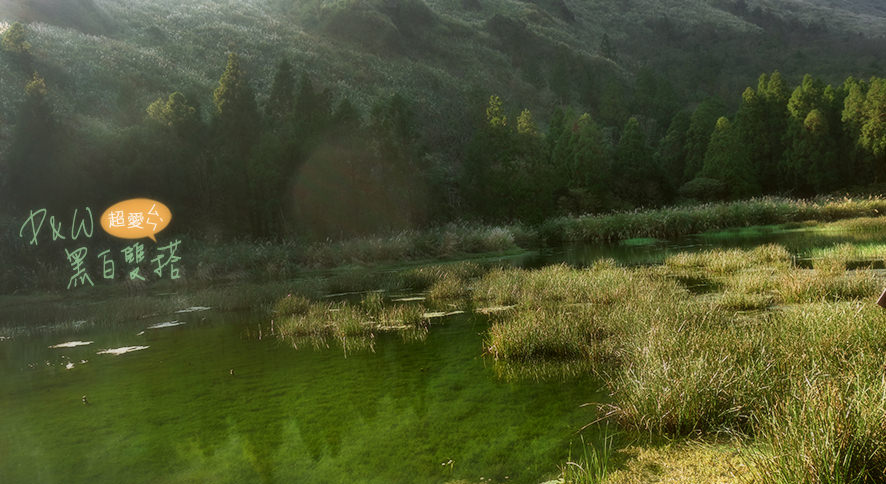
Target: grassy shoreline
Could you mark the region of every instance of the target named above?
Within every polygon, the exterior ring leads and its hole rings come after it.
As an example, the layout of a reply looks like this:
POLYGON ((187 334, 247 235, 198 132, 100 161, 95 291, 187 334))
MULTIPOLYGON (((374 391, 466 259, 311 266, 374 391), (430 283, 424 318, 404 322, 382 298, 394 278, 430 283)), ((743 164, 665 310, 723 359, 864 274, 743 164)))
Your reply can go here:
MULTIPOLYGON (((376 266, 407 262, 456 260, 494 254, 518 254, 544 247, 557 246, 568 243, 609 243, 638 238, 673 239, 704 232, 732 228, 811 221, 829 221, 886 214, 886 197, 851 198, 828 197, 805 200, 768 197, 741 201, 659 208, 607 214, 563 217, 551 219, 536 226, 517 224, 491 225, 453 223, 438 227, 342 240, 310 243, 296 241, 260 242, 230 240, 217 242, 182 236, 182 274, 187 283, 199 286, 218 282, 286 280, 311 271, 360 266, 376 266)), ((0 252, 0 258, 13 262, 0 271, 0 291, 7 293, 61 289, 68 278, 69 266, 34 262, 39 257, 17 237, 17 225, 6 220, 0 252)))
POLYGON ((454 224, 423 230, 398 232, 393 234, 311 244, 304 246, 293 244, 224 244, 217 246, 198 244, 196 251, 204 266, 198 269, 209 275, 225 265, 221 262, 240 261, 233 271, 247 271, 251 268, 265 268, 268 275, 293 273, 301 270, 424 260, 459 259, 476 255, 495 253, 513 253, 569 243, 610 243, 639 238, 671 239, 722 229, 812 221, 826 222, 859 217, 875 217, 886 213, 886 197, 851 198, 823 197, 807 200, 767 197, 750 200, 648 209, 606 214, 563 217, 551 219, 536 226, 517 224, 496 225, 454 224))
MULTIPOLYGON (((496 316, 485 342, 491 357, 520 365, 556 361, 584 361, 606 383, 613 401, 598 406, 599 416, 632 435, 681 440, 730 436, 737 442, 731 446, 744 465, 746 475, 721 482, 848 483, 879 482, 886 474, 886 379, 883 374, 886 339, 886 312, 873 303, 886 281, 886 277, 869 269, 850 270, 833 260, 850 252, 839 248, 817 268, 803 269, 793 264, 791 255, 778 245, 766 245, 750 250, 719 250, 671 255, 662 266, 626 268, 603 262, 585 270, 554 266, 532 271, 516 269, 488 273, 476 283, 474 297, 519 302, 514 310, 496 316), (705 277, 712 290, 698 293, 689 290, 686 283, 705 277)), ((573 482, 634 482, 620 478, 609 481, 592 479, 573 482)), ((680 452, 663 455, 663 459, 680 459, 680 452)))
MULTIPOLYGON (((886 473, 886 378, 882 376, 886 346, 886 312, 872 303, 886 282, 883 273, 853 263, 857 257, 886 256, 886 252, 855 251, 841 245, 821 252, 810 269, 796 265, 796 258, 781 246, 770 244, 747 250, 734 249, 674 254, 659 266, 623 267, 608 259, 582 269, 557 264, 540 268, 482 267, 468 263, 428 267, 411 276, 423 278, 428 303, 469 307, 509 308, 492 313, 484 348, 490 358, 511 368, 499 374, 520 377, 547 377, 591 370, 608 388, 612 401, 597 405, 598 417, 636 439, 632 451, 590 450, 563 468, 566 482, 640 482, 649 469, 635 467, 636 460, 655 461, 672 482, 689 482, 701 476, 718 478, 718 482, 851 483, 878 482, 886 473), (699 466, 697 460, 727 464, 699 466), (706 290, 696 290, 700 280, 706 290), (671 442, 661 449, 659 441, 671 442)), ((318 330, 334 336, 342 325, 336 317, 334 323, 319 317, 320 326, 301 330, 308 335, 318 330)), ((302 327, 303 319, 289 326, 302 327)))
MULTIPOLYGON (((440 308, 506 308, 492 313, 484 348, 500 375, 508 377, 543 377, 590 371, 601 377, 612 399, 597 407, 599 417, 629 435, 646 437, 628 451, 604 451, 605 455, 631 454, 605 477, 570 473, 568 482, 639 482, 648 468, 632 468, 638 460, 656 461, 673 482, 691 482, 691 476, 706 475, 699 467, 679 480, 680 470, 697 458, 713 462, 724 455, 730 467, 711 467, 723 482, 878 482, 886 473, 886 380, 883 376, 886 346, 886 312, 873 304, 886 279, 872 262, 886 259, 886 245, 862 242, 815 249, 804 266, 782 246, 770 244, 750 249, 722 249, 669 255, 660 266, 625 267, 607 259, 581 269, 558 264, 536 269, 509 267, 494 259, 367 269, 346 268, 296 279, 216 285, 174 294, 128 294, 122 289, 109 289, 107 300, 78 306, 81 311, 101 314, 103 323, 195 305, 231 310, 262 307, 276 318, 275 334, 286 342, 324 347, 334 341, 348 351, 369 347, 375 331, 401 331, 405 336, 421 338, 429 325, 425 311, 440 308), (422 292, 426 300, 419 305, 390 305, 372 290, 390 293, 422 292), (323 295, 349 291, 365 294, 358 302, 323 300, 323 295), (661 448, 656 439, 673 443, 661 448)), ((71 308, 62 296, 0 296, 0 308, 71 317, 71 308)), ((827 224, 823 227, 877 234, 886 224, 882 218, 856 218, 827 224)), ((839 217, 857 210, 879 210, 880 198, 867 205, 844 201, 820 212, 821 217, 839 217)), ((593 451, 578 456, 578 460, 599 459, 593 451)), ((585 469, 589 461, 568 469, 585 469)))

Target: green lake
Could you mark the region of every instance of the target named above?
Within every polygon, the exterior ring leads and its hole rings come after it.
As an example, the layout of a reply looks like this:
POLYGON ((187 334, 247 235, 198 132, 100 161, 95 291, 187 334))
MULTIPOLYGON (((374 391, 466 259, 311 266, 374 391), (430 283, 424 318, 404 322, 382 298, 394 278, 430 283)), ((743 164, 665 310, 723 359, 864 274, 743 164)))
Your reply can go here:
POLYGON ((162 483, 205 482, 256 483, 446 482, 455 480, 538 483, 558 474, 557 466, 581 440, 576 432, 593 418, 593 411, 579 405, 602 399, 594 382, 574 379, 568 383, 504 382, 482 356, 482 336, 488 324, 483 316, 455 315, 432 327, 425 341, 405 342, 396 334, 378 336, 373 350, 344 355, 340 349, 294 349, 272 337, 257 338, 261 316, 203 311, 168 316, 186 324, 146 330, 165 318, 118 326, 112 330, 91 329, 68 337, 57 333, 0 342, 0 413, 0 483, 162 483), (118 355, 96 353, 102 349, 147 345, 147 348, 118 355), (94 343, 70 348, 48 348, 71 340, 94 343))
MULTIPOLYGON (((538 483, 556 477, 568 456, 581 454, 580 441, 600 442, 602 430, 594 425, 580 434, 578 430, 596 417, 593 407, 583 403, 606 401, 599 382, 587 378, 547 381, 503 379, 483 352, 483 339, 489 323, 485 316, 468 313, 436 319, 424 341, 407 341, 397 334, 377 334, 373 349, 344 354, 341 349, 296 348, 268 335, 268 316, 260 313, 202 311, 162 314, 106 327, 67 324, 63 330, 22 332, 0 339, 0 483, 401 483, 492 482, 538 483), (105 349, 144 347, 124 354, 98 354, 105 349), (78 346, 50 348, 77 341, 91 343, 78 346)), ((714 247, 750 247, 769 242, 782 243, 801 260, 815 249, 841 243, 880 243, 883 234, 810 229, 802 227, 758 227, 685 238, 678 241, 635 240, 612 246, 577 245, 509 259, 509 263, 533 266, 564 262, 580 266, 606 256, 625 264, 659 263, 670 253, 714 247)))

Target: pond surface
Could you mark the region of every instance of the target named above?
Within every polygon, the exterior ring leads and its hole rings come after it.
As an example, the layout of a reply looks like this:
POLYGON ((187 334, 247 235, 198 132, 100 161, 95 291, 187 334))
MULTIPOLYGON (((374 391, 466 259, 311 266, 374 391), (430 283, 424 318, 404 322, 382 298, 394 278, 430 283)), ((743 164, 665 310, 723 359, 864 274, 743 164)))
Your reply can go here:
POLYGON ((660 264, 669 256, 682 252, 691 252, 722 248, 750 249, 768 243, 780 244, 801 260, 809 257, 814 250, 845 243, 861 244, 886 243, 886 229, 857 231, 818 225, 789 224, 789 225, 754 226, 697 234, 673 240, 641 239, 632 239, 613 244, 592 244, 580 243, 544 251, 537 256, 524 260, 525 265, 538 266, 563 262, 575 266, 587 266, 600 259, 611 258, 621 264, 630 265, 660 264))
MULTIPOLYGON (((165 315, 106 328, 96 327, 65 333, 24 334, 0 343, 0 483, 340 483, 541 482, 558 474, 557 465, 571 455, 580 455, 578 429, 596 417, 592 408, 580 404, 605 401, 600 384, 589 379, 543 382, 510 382, 500 378, 482 354, 482 340, 489 323, 484 316, 468 314, 445 317, 431 328, 426 341, 405 341, 397 334, 377 335, 374 350, 344 355, 340 349, 294 349, 267 335, 267 315, 244 313, 218 313, 210 310, 165 315)), ((821 229, 817 227, 754 227, 689 237, 675 241, 634 240, 616 245, 577 245, 507 260, 528 267, 564 262, 581 267, 602 258, 613 258, 623 264, 657 264, 673 253, 723 247, 749 248, 765 243, 780 243, 802 259, 816 249, 842 243, 882 243, 886 234, 821 229)), ((591 427, 580 436, 589 442, 600 442, 600 429, 591 427)))
POLYGON ((294 349, 273 338, 256 338, 263 316, 206 311, 174 315, 181 325, 163 325, 169 318, 80 332, 68 338, 55 334, 0 342, 0 483, 117 483, 200 482, 261 483, 444 482, 455 480, 537 483, 550 478, 580 440, 576 431, 595 417, 592 410, 579 405, 603 399, 593 381, 509 383, 499 378, 482 356, 482 335, 489 324, 481 316, 455 315, 431 329, 425 341, 406 342, 398 335, 378 335, 374 350, 345 355, 339 350, 294 349), (109 348, 123 354, 96 354, 109 348))

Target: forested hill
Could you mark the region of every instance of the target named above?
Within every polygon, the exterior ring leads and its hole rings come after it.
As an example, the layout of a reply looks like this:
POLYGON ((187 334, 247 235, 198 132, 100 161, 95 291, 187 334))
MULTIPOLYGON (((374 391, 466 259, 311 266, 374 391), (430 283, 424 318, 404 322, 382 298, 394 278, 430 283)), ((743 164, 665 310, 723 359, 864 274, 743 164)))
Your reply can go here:
MULTIPOLYGON (((424 0, 265 0, 237 1, 0 0, 0 21, 30 23, 36 65, 55 86, 60 100, 78 113, 100 116, 128 114, 163 93, 174 90, 191 91, 206 105, 210 99, 207 90, 219 78, 227 51, 238 51, 260 100, 267 94, 277 61, 290 58, 297 72, 309 72, 317 85, 329 86, 366 108, 375 98, 394 91, 436 105, 470 98, 471 94, 497 92, 527 107, 547 107, 565 101, 587 110, 607 110, 605 95, 634 87, 637 74, 648 71, 671 86, 678 101, 696 101, 710 94, 731 95, 750 83, 761 73, 776 69, 797 78, 808 72, 836 82, 850 74, 859 77, 879 73, 883 43, 865 39, 886 36, 886 6, 873 0, 832 1, 632 0, 424 0)), ((27 76, 4 62, 3 108, 16 101, 27 76)))
MULTIPOLYGON (((170 125, 169 112, 182 102, 193 126, 178 135, 210 144, 220 131, 217 88, 234 52, 238 79, 248 90, 264 120, 256 119, 257 132, 225 155, 266 160, 274 157, 255 148, 297 152, 295 158, 262 175, 285 180, 275 191, 287 192, 315 150, 342 151, 324 142, 331 130, 310 131, 303 116, 291 114, 303 124, 286 132, 268 126, 276 103, 313 99, 334 125, 367 128, 366 136, 378 140, 380 129, 398 140, 375 150, 377 155, 393 148, 437 190, 421 203, 432 206, 420 222, 472 215, 460 181, 470 142, 482 123, 491 93, 500 96, 511 120, 524 108, 536 114, 534 122, 544 129, 559 107, 589 113, 613 148, 629 118, 637 119, 651 151, 665 135, 675 116, 713 98, 724 104, 723 112, 737 109, 746 86, 756 86, 759 74, 779 70, 789 86, 797 85, 806 73, 838 86, 848 75, 863 80, 886 70, 886 8, 878 1, 720 0, 524 0, 253 0, 249 1, 95 0, 0 0, 0 28, 5 36, 17 21, 24 26, 23 45, 4 48, 0 61, 0 184, 9 189, 12 165, 30 157, 80 190, 47 187, 47 191, 72 203, 78 192, 95 193, 99 183, 109 198, 138 189, 150 192, 174 168, 148 158, 175 159, 195 177, 216 167, 221 154, 192 146, 165 154, 154 145, 177 146, 151 130, 150 117, 170 125), (52 123, 28 126, 23 114, 51 113, 52 123), (292 95, 274 97, 275 78, 286 84, 293 78, 292 95), (286 141, 276 148, 256 141, 270 132, 286 141), (41 98, 38 108, 26 105, 36 92, 41 98), (39 130, 55 133, 41 142, 39 130)), ((284 207, 306 201, 286 196, 284 207)), ((253 193, 270 192, 253 186, 253 193)))

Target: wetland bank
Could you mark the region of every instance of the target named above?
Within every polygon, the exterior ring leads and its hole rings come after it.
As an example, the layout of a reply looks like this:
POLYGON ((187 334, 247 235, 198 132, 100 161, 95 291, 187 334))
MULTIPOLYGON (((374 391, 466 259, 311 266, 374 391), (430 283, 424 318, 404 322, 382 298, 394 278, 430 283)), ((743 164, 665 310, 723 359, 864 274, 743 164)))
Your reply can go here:
POLYGON ((886 162, 885 10, 870 0, 579 1, 575 0, 245 0, 3 0, 0 8, 0 483, 528 483, 886 483, 884 448, 884 313, 873 302, 886 283, 884 170, 886 162))
POLYGON ((556 478, 579 482, 815 482, 836 476, 843 482, 877 482, 884 473, 886 388, 882 374, 886 344, 886 313, 872 302, 886 284, 882 271, 886 222, 877 216, 828 222, 811 222, 711 232, 668 242, 647 240, 607 246, 577 246, 541 252, 528 258, 488 256, 471 260, 331 271, 305 278, 210 287, 183 293, 145 294, 52 309, 59 304, 39 295, 46 317, 73 314, 78 320, 43 328, 4 328, 3 439, 5 482, 32 482, 38 467, 41 481, 220 482, 344 482, 357 476, 364 482, 539 482, 556 478))

